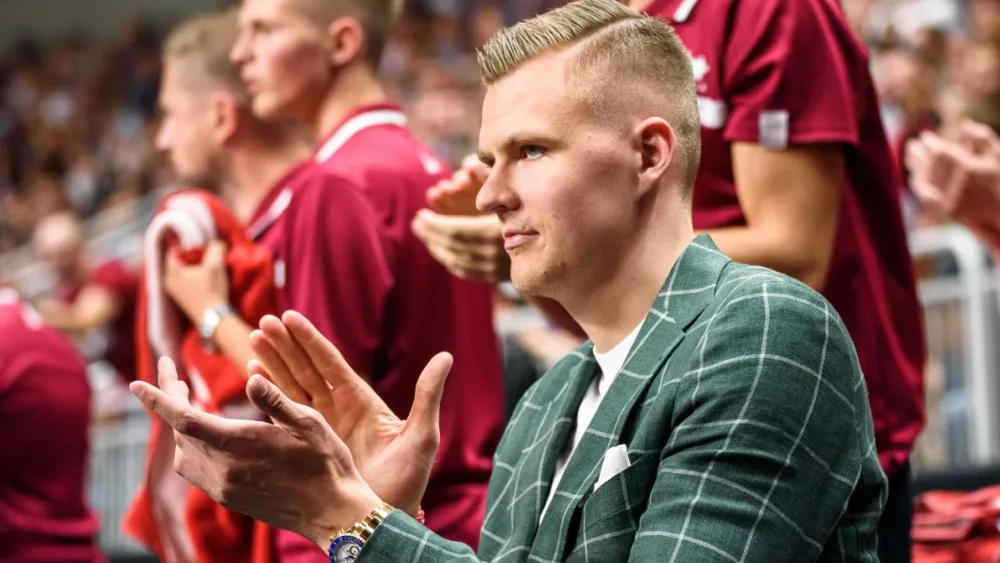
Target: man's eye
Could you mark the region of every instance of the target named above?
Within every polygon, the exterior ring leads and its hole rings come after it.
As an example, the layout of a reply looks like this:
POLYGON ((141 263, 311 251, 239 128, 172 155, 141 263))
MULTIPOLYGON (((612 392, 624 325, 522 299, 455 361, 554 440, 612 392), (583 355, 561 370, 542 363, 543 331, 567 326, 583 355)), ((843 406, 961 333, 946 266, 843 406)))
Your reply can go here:
POLYGON ((527 159, 535 159, 540 157, 544 155, 544 150, 542 147, 533 145, 526 145, 521 148, 521 157, 527 159))

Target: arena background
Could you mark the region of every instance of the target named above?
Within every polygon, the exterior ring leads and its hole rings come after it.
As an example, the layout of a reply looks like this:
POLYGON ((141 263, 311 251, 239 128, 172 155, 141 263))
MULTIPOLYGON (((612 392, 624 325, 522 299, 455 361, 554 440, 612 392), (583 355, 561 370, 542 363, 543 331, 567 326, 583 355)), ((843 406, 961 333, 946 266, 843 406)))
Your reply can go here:
MULTIPOLYGON (((0 280, 12 284, 30 298, 41 296, 54 285, 48 272, 37 262, 29 242, 33 226, 48 213, 70 207, 85 218, 89 246, 102 258, 118 257, 138 265, 140 238, 156 200, 174 187, 169 169, 150 144, 155 130, 160 45, 164 32, 182 17, 230 4, 203 0, 0 0, 0 280)), ((921 283, 929 348, 927 374, 928 424, 914 458, 918 491, 931 487, 971 488, 1000 481, 1000 429, 997 343, 1000 332, 992 263, 987 252, 970 233, 923 209, 904 189, 901 195, 921 283)), ((1000 19, 1000 0, 843 0, 856 31, 869 46, 888 132, 897 149, 904 139, 928 128, 948 131, 966 116, 1000 128, 1000 53, 993 19, 969 17, 972 8, 1000 19)), ((382 64, 386 83, 409 115, 413 129, 454 166, 475 147, 482 91, 474 63, 474 48, 499 27, 558 3, 553 0, 410 0, 382 64)), ((103 520, 102 548, 115 559, 141 557, 141 552, 118 533, 119 518, 140 478, 148 422, 145 415, 103 362, 93 363, 90 372, 96 394, 89 496, 103 520)), ((496 312, 506 347, 508 379, 515 385, 533 379, 567 347, 531 310, 505 301, 496 312)))

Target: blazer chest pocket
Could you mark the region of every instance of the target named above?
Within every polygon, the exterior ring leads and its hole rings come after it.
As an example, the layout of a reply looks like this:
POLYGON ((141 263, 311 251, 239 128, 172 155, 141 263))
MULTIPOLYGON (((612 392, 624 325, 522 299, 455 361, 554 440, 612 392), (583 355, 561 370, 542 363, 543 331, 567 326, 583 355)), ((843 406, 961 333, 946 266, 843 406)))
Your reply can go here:
POLYGON ((632 462, 628 468, 613 477, 594 491, 584 502, 576 541, 569 560, 584 556, 591 561, 626 561, 639 520, 647 505, 658 467, 656 453, 647 453, 632 462))

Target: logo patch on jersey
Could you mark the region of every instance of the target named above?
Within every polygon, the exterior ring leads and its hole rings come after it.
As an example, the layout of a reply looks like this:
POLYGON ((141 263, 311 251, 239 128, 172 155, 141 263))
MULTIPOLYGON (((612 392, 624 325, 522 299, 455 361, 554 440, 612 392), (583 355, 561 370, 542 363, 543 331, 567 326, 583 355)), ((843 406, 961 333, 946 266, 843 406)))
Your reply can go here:
POLYGON ((707 59, 704 55, 699 55, 701 56, 691 58, 692 67, 694 78, 697 84, 703 82, 710 69, 707 59))
POLYGON ((279 259, 274 261, 274 278, 275 286, 279 289, 283 289, 286 284, 286 278, 287 274, 286 269, 286 263, 282 260, 279 259))
POLYGON ((789 139, 789 125, 790 119, 788 110, 772 110, 768 111, 762 111, 759 118, 759 134, 761 146, 773 150, 783 150, 787 148, 789 139))
POLYGON ((436 176, 444 172, 444 166, 439 159, 427 153, 420 153, 420 159, 423 166, 428 175, 436 176))

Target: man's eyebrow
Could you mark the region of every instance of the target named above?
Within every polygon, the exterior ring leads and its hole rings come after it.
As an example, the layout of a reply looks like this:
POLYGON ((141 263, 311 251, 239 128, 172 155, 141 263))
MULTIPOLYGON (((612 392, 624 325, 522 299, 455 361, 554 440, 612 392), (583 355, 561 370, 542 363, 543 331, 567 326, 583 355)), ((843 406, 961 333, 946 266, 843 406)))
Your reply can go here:
POLYGON ((495 158, 492 153, 488 152, 483 149, 479 149, 477 152, 477 158, 484 164, 488 166, 492 166, 495 162, 495 158))

